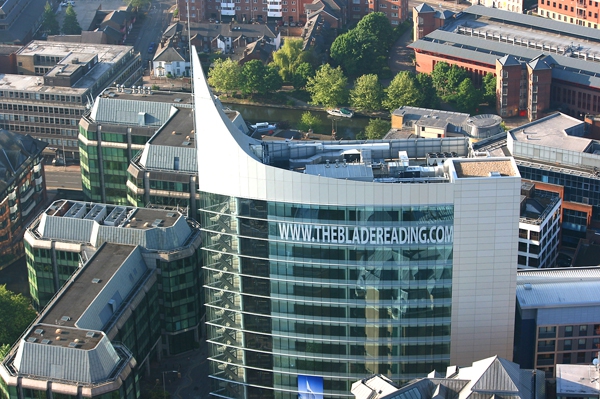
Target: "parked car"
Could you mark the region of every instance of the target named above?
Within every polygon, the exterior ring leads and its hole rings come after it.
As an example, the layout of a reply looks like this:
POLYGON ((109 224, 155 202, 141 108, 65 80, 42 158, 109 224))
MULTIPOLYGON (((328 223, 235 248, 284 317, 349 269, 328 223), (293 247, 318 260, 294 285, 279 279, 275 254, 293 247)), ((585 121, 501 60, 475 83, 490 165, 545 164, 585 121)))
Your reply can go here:
POLYGON ((61 4, 61 6, 66 7, 70 5, 73 6, 75 6, 75 2, 72 0, 66 0, 68 1, 63 1, 61 4))
POLYGON ((151 42, 148 48, 148 53, 150 54, 154 53, 154 52, 156 48, 156 44, 155 42, 151 42))

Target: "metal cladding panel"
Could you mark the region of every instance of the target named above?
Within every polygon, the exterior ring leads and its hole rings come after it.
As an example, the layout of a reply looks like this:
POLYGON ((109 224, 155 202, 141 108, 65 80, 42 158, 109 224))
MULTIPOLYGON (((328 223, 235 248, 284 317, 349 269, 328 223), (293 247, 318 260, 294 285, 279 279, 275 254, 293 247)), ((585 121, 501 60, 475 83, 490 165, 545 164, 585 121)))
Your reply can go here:
POLYGON ((96 223, 92 220, 77 219, 73 218, 50 216, 44 213, 39 229, 40 234, 44 239, 61 240, 85 242, 90 242, 93 230, 96 223))
POLYGON ((598 281, 584 281, 537 283, 522 283, 520 280, 517 289, 517 298, 521 308, 548 308, 576 306, 588 306, 595 305, 600 307, 600 295, 598 295, 598 281))
POLYGON ((107 337, 104 337, 94 349, 88 350, 36 343, 22 342, 18 350, 22 353, 18 370, 22 374, 34 375, 50 379, 59 379, 87 383, 97 382, 107 378, 118 364, 119 358, 107 337))
POLYGON ((101 245, 105 242, 129 245, 139 245, 146 248, 146 234, 144 230, 100 225, 98 229, 98 235, 92 244, 97 247, 101 245))
POLYGON ((164 228, 154 228, 145 231, 146 235, 145 240, 145 247, 149 249, 164 250, 171 250, 183 246, 190 235, 191 231, 184 218, 180 217, 173 226, 164 228))
POLYGON ((109 310, 111 315, 117 312, 123 298, 127 297, 137 283, 144 275, 147 270, 147 267, 142 257, 139 247, 136 247, 98 295, 93 300, 81 316, 75 323, 78 328, 94 330, 103 330, 105 322, 101 317, 105 308, 109 310), (115 301, 113 309, 109 301, 115 301))
POLYGON ((179 147, 152 145, 148 145, 147 154, 144 154, 143 163, 142 163, 147 169, 178 170, 184 172, 197 172, 196 151, 192 143, 187 147, 179 147), (178 169, 175 169, 175 156, 179 159, 178 169))
POLYGON ((539 326, 568 324, 590 324, 598 322, 598 316, 600 313, 600 305, 590 306, 567 307, 548 309, 538 309, 537 316, 537 323, 539 326))
MULTIPOLYGON (((140 125, 140 114, 144 114, 143 126, 162 126, 172 116, 176 109, 172 104, 160 102, 143 101, 143 96, 139 100, 118 100, 100 97, 96 99, 98 105, 94 107, 91 117, 96 123, 109 123, 129 125, 140 125)), ((178 107, 185 107, 187 104, 177 104, 178 107)))

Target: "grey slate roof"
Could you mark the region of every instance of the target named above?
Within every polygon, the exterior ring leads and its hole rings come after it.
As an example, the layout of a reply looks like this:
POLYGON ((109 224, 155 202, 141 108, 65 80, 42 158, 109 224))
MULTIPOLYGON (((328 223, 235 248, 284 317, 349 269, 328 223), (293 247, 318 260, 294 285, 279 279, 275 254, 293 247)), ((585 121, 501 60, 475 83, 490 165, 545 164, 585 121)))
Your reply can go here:
POLYGON ((172 62, 179 61, 186 61, 184 57, 173 47, 173 46, 169 45, 164 47, 159 46, 159 50, 158 51, 152 61, 172 62))
POLYGON ((415 7, 415 10, 420 13, 427 12, 433 12, 435 11, 432 7, 425 3, 423 3, 415 7))
POLYGON ((505 55, 498 60, 501 65, 506 66, 521 65, 517 59, 512 55, 505 55))
POLYGON ((0 43, 13 44, 26 44, 28 36, 32 33, 32 29, 37 26, 37 22, 41 17, 47 0, 32 0, 26 6, 26 10, 23 10, 21 5, 14 6, 17 1, 11 2, 5 1, 1 3, 11 8, 9 15, 12 13, 19 13, 14 22, 9 27, 9 29, 0 30, 0 43))
POLYGON ((29 135, 23 135, 2 129, 0 129, 0 193, 4 192, 9 185, 14 181, 20 171, 20 169, 27 160, 40 154, 47 145, 45 142, 35 139, 29 135))

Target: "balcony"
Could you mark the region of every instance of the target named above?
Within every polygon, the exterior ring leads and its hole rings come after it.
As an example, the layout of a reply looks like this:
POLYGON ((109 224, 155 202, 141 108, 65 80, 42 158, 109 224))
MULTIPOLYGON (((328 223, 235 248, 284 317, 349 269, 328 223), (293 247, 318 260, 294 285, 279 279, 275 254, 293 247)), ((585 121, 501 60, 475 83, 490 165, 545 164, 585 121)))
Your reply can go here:
POLYGON ((16 188, 15 190, 8 194, 8 199, 11 200, 15 200, 16 198, 16 188))
POLYGON ((273 11, 269 11, 268 13, 267 11, 267 17, 282 17, 282 12, 278 11, 278 12, 273 11))
POLYGON ((35 179, 35 185, 38 186, 42 184, 43 182, 43 176, 38 177, 40 178, 35 179))
POLYGON ((221 15, 224 16, 234 16, 235 14, 235 10, 228 10, 222 9, 221 11, 221 15))
POLYGON ((37 203, 33 202, 23 211, 22 212, 22 216, 24 217, 26 216, 35 208, 36 204, 37 203))
POLYGON ((9 207, 9 210, 12 215, 13 214, 17 212, 18 208, 18 204, 13 205, 15 206, 9 207))
POLYGON ((38 164, 33 167, 33 171, 37 173, 38 172, 42 169, 42 164, 40 163, 38 164))
POLYGON ((34 187, 32 186, 25 192, 21 195, 20 199, 21 203, 24 203, 28 201, 33 193, 34 193, 34 187))
POLYGON ((268 7, 268 12, 281 12, 282 10, 282 9, 281 5, 273 5, 269 4, 268 7))
POLYGON ((226 9, 227 11, 236 9, 235 8, 235 3, 228 3, 222 2, 220 5, 222 9, 226 9))

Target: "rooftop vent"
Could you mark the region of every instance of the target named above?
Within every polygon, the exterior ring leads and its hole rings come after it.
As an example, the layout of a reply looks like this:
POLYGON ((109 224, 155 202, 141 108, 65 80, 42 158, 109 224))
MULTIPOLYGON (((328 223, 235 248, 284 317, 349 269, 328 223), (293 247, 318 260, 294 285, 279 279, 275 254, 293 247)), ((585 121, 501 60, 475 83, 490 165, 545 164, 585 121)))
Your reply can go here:
POLYGON ((61 334, 62 332, 62 330, 60 329, 56 329, 55 333, 57 334, 61 334))
POLYGON ((178 102, 182 102, 182 99, 180 98, 175 98, 174 101, 175 102, 180 103, 178 102))
POLYGON ((78 347, 78 343, 76 342, 71 342, 67 345, 71 348, 76 348, 78 347))
POLYGON ((176 213, 172 212, 170 212, 165 215, 168 217, 172 217, 176 216, 176 213))
POLYGON ((190 145, 190 141, 183 141, 182 145, 185 146, 186 146, 190 145))
POLYGON ((92 278, 92 283, 95 284, 101 283, 99 282, 102 281, 98 278, 94 278, 93 280, 92 278))
POLYGON ((44 330, 42 329, 38 329, 34 330, 34 333, 38 335, 42 335, 44 332, 44 330))
POLYGON ((61 321, 67 322, 65 321, 69 321, 72 319, 68 316, 63 316, 62 318, 61 316, 61 321))
POLYGON ((159 227, 160 225, 163 221, 162 219, 157 219, 152 223, 152 227, 159 227))
POLYGON ((50 344, 51 341, 48 339, 44 339, 40 342, 43 344, 50 344))
POLYGON ((532 290, 532 284, 528 283, 525 283, 524 285, 524 289, 527 290, 532 290))
POLYGON ((33 343, 37 341, 37 338, 33 337, 29 337, 27 340, 27 342, 33 343))
POLYGON ((86 337, 89 338, 93 338, 95 335, 96 334, 92 331, 88 331, 86 334, 86 337))
POLYGON ((497 171, 490 171, 489 173, 489 177, 501 177, 501 173, 497 171))

